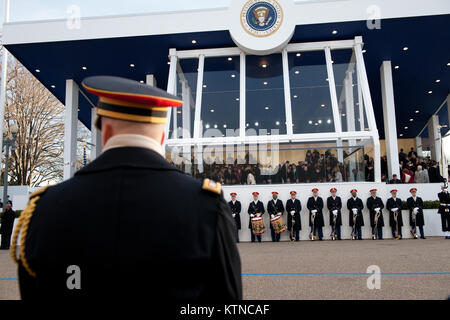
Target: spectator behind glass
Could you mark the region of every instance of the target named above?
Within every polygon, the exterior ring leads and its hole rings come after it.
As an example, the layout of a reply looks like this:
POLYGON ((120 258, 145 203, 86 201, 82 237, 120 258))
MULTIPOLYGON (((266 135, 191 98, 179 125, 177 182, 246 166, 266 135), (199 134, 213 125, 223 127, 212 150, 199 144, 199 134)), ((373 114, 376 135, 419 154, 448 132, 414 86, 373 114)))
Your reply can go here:
POLYGON ((422 169, 422 166, 420 165, 417 166, 417 170, 415 173, 414 179, 415 183, 430 183, 427 169, 422 169))
POLYGON ((397 174, 393 174, 393 180, 392 178, 389 182, 389 184, 402 184, 402 182, 399 178, 398 180, 397 174))

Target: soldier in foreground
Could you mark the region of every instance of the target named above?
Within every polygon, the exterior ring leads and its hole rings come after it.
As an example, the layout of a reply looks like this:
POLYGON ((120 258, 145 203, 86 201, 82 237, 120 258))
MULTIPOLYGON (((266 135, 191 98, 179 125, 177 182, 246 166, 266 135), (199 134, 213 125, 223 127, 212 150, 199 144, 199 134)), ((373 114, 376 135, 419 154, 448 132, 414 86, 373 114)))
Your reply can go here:
POLYGON ((382 240, 383 238, 383 234, 382 230, 384 226, 383 210, 384 206, 383 202, 381 198, 377 196, 377 189, 371 189, 370 192, 371 196, 367 200, 366 205, 370 212, 370 223, 372 230, 372 240, 377 240, 375 239, 382 240))
POLYGON ((363 216, 362 211, 364 207, 362 200, 357 196, 357 190, 353 188, 350 192, 352 197, 348 199, 347 203, 347 207, 349 211, 349 224, 352 228, 352 232, 351 239, 356 240, 362 240, 362 226, 364 226, 364 220, 363 216))
POLYGON ((241 218, 240 220, 241 205, 240 201, 236 200, 237 193, 233 192, 231 194, 230 192, 231 200, 232 201, 228 202, 228 203, 230 207, 232 215, 233 220, 234 219, 236 227, 236 241, 239 242, 239 231, 241 228, 241 218))
POLYGON ((392 237, 396 240, 402 239, 402 228, 403 224, 402 213, 402 203, 401 199, 397 197, 398 189, 394 189, 390 191, 392 197, 387 200, 386 204, 386 208, 389 212, 390 224, 392 232, 392 237))
POLYGON ((127 79, 105 76, 86 78, 82 83, 87 92, 99 96, 96 126, 102 130, 103 152, 98 158, 76 173, 74 177, 62 183, 39 191, 31 195, 29 204, 22 214, 13 239, 15 243, 20 232, 20 246, 12 245, 11 252, 14 260, 18 262, 19 284, 22 299, 113 299, 144 299, 150 302, 180 299, 242 299, 242 292, 240 259, 235 242, 235 227, 230 210, 223 197, 220 184, 206 179, 202 182, 187 176, 164 160, 162 144, 168 107, 181 105, 182 101, 164 91, 127 79), (87 199, 90 206, 86 210, 87 199))
POLYGON ((409 220, 411 228, 410 232, 414 239, 417 239, 417 232, 416 228, 419 227, 420 235, 420 239, 426 239, 424 233, 423 225, 425 225, 423 212, 424 204, 422 198, 417 196, 417 188, 410 188, 411 197, 407 198, 407 203, 409 211, 409 220))
POLYGON ((331 240, 341 240, 341 235, 342 215, 341 217, 342 202, 341 198, 337 194, 337 188, 331 188, 330 190, 331 196, 327 198, 327 207, 329 211, 329 218, 330 224, 332 231, 331 236, 331 240))

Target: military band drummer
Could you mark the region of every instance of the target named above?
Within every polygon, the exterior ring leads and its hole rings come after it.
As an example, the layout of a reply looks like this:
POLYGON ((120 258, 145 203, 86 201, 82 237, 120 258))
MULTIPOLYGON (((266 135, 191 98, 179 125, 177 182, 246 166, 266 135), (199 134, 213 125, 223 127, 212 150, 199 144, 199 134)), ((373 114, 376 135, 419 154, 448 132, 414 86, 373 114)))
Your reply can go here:
MULTIPOLYGON (((277 216, 282 216, 284 212, 284 207, 282 201, 278 199, 278 192, 274 191, 273 193, 272 191, 272 200, 269 201, 267 205, 267 209, 268 213, 272 219, 276 217, 277 216)), ((270 226, 272 242, 279 242, 280 240, 280 235, 279 233, 277 234, 274 229, 271 223, 270 222, 270 226)))
POLYGON ((241 205, 240 201, 236 200, 237 193, 233 192, 231 194, 230 192, 231 200, 232 201, 228 202, 228 203, 230 207, 233 219, 234 219, 236 226, 236 240, 239 244, 239 231, 241 228, 241 218, 240 220, 241 205))
POLYGON ((300 200, 296 199, 296 191, 291 191, 290 194, 291 198, 287 200, 286 204, 287 218, 287 225, 290 238, 292 242, 295 238, 295 241, 300 241, 299 232, 301 229, 301 217, 300 213, 302 208, 300 200))
POLYGON ((331 239, 333 240, 338 239, 336 240, 341 240, 341 232, 342 218, 341 214, 342 204, 341 198, 337 194, 337 188, 331 188, 330 190, 331 196, 327 198, 327 208, 329 211, 329 217, 330 225, 332 230, 331 239))
POLYGON ((364 207, 362 200, 357 196, 357 189, 352 189, 350 192, 352 197, 348 199, 347 204, 347 208, 349 211, 349 224, 352 228, 352 233, 351 237, 354 239, 362 240, 362 226, 364 226, 364 220, 363 216, 362 211, 364 207))
POLYGON ((307 203, 307 207, 310 213, 309 216, 309 224, 311 228, 310 237, 311 240, 315 240, 317 236, 320 241, 323 237, 323 233, 322 229, 324 225, 323 211, 324 204, 323 200, 318 194, 319 188, 313 188, 312 190, 313 196, 309 197, 307 203))
POLYGON ((403 224, 402 213, 402 203, 401 199, 397 197, 398 189, 394 189, 390 191, 392 197, 387 200, 386 205, 386 209, 389 210, 390 224, 392 232, 392 237, 397 240, 402 239, 402 228, 403 224))
POLYGON ((262 202, 258 200, 259 194, 258 192, 252 192, 253 200, 249 205, 248 211, 249 217, 249 227, 251 234, 251 242, 255 242, 256 238, 260 243, 261 241, 261 235, 256 235, 253 233, 251 219, 255 217, 262 217, 262 216, 265 212, 264 206, 262 202))
POLYGON ((372 239, 374 240, 378 239, 379 240, 383 240, 383 234, 382 230, 384 226, 383 210, 384 206, 383 202, 381 198, 377 196, 377 189, 371 189, 370 192, 371 196, 367 200, 366 205, 369 210, 370 214, 370 223, 372 230, 372 239))

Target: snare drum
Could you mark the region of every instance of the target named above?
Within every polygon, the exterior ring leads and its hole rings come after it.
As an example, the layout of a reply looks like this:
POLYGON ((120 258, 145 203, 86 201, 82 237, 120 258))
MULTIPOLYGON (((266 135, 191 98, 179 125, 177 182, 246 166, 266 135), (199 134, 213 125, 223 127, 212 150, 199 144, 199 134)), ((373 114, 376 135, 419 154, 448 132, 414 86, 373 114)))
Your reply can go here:
POLYGON ((276 234, 279 234, 285 231, 286 230, 286 226, 281 216, 277 216, 273 218, 272 217, 271 222, 273 229, 276 234))
POLYGON ((252 219, 251 217, 252 231, 255 235, 260 235, 264 233, 265 231, 264 222, 262 217, 253 217, 252 219))

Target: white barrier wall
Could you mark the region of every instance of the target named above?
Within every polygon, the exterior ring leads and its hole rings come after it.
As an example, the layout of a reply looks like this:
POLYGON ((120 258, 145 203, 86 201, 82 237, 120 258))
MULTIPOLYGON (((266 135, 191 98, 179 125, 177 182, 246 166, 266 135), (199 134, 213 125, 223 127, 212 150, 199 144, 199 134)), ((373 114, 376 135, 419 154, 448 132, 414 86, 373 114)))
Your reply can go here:
MULTIPOLYGON (((269 225, 270 221, 267 211, 267 202, 272 199, 272 191, 278 191, 278 198, 283 201, 284 207, 290 196, 289 191, 296 191, 302 206, 301 217, 302 229, 300 233, 300 239, 305 240, 309 239, 310 228, 309 223, 309 212, 306 207, 307 200, 312 194, 311 190, 316 186, 319 190, 319 196, 323 198, 325 207, 323 211, 325 225, 323 229, 324 239, 330 239, 331 228, 329 221, 329 212, 326 208, 326 200, 330 195, 329 191, 333 186, 338 189, 337 195, 341 197, 343 203, 342 216, 343 224, 341 228, 341 235, 343 239, 350 239, 351 229, 349 225, 349 213, 346 206, 347 201, 350 196, 350 190, 354 188, 358 189, 358 195, 362 200, 365 207, 363 211, 365 225, 362 229, 362 237, 370 240, 372 233, 369 217, 369 212, 366 206, 366 201, 370 194, 369 190, 373 188, 378 190, 377 194, 385 204, 390 195, 390 189, 398 189, 397 197, 404 201, 411 196, 409 189, 415 186, 418 190, 418 195, 425 201, 434 201, 438 200, 437 194, 441 191, 441 184, 437 183, 429 184, 397 184, 393 185, 383 183, 361 182, 355 184, 347 183, 294 184, 257 185, 222 186, 226 201, 231 201, 230 192, 237 192, 237 199, 242 203, 241 220, 241 229, 239 233, 240 241, 250 241, 252 236, 248 228, 249 216, 247 212, 249 204, 253 199, 252 192, 259 191, 259 199, 263 202, 266 212, 263 216, 266 230, 262 237, 262 241, 271 241, 269 225)), ((425 226, 424 225, 425 236, 443 236, 440 217, 435 208, 430 210, 424 210, 425 226)), ((402 210, 403 224, 402 231, 403 238, 410 238, 409 227, 409 210, 402 210)), ((383 229, 383 238, 392 238, 392 233, 389 224, 389 215, 387 210, 383 208, 383 213, 385 225, 383 229)), ((281 240, 288 240, 289 236, 287 231, 281 235, 281 240)), ((287 213, 283 213, 283 218, 286 222, 287 213)))

